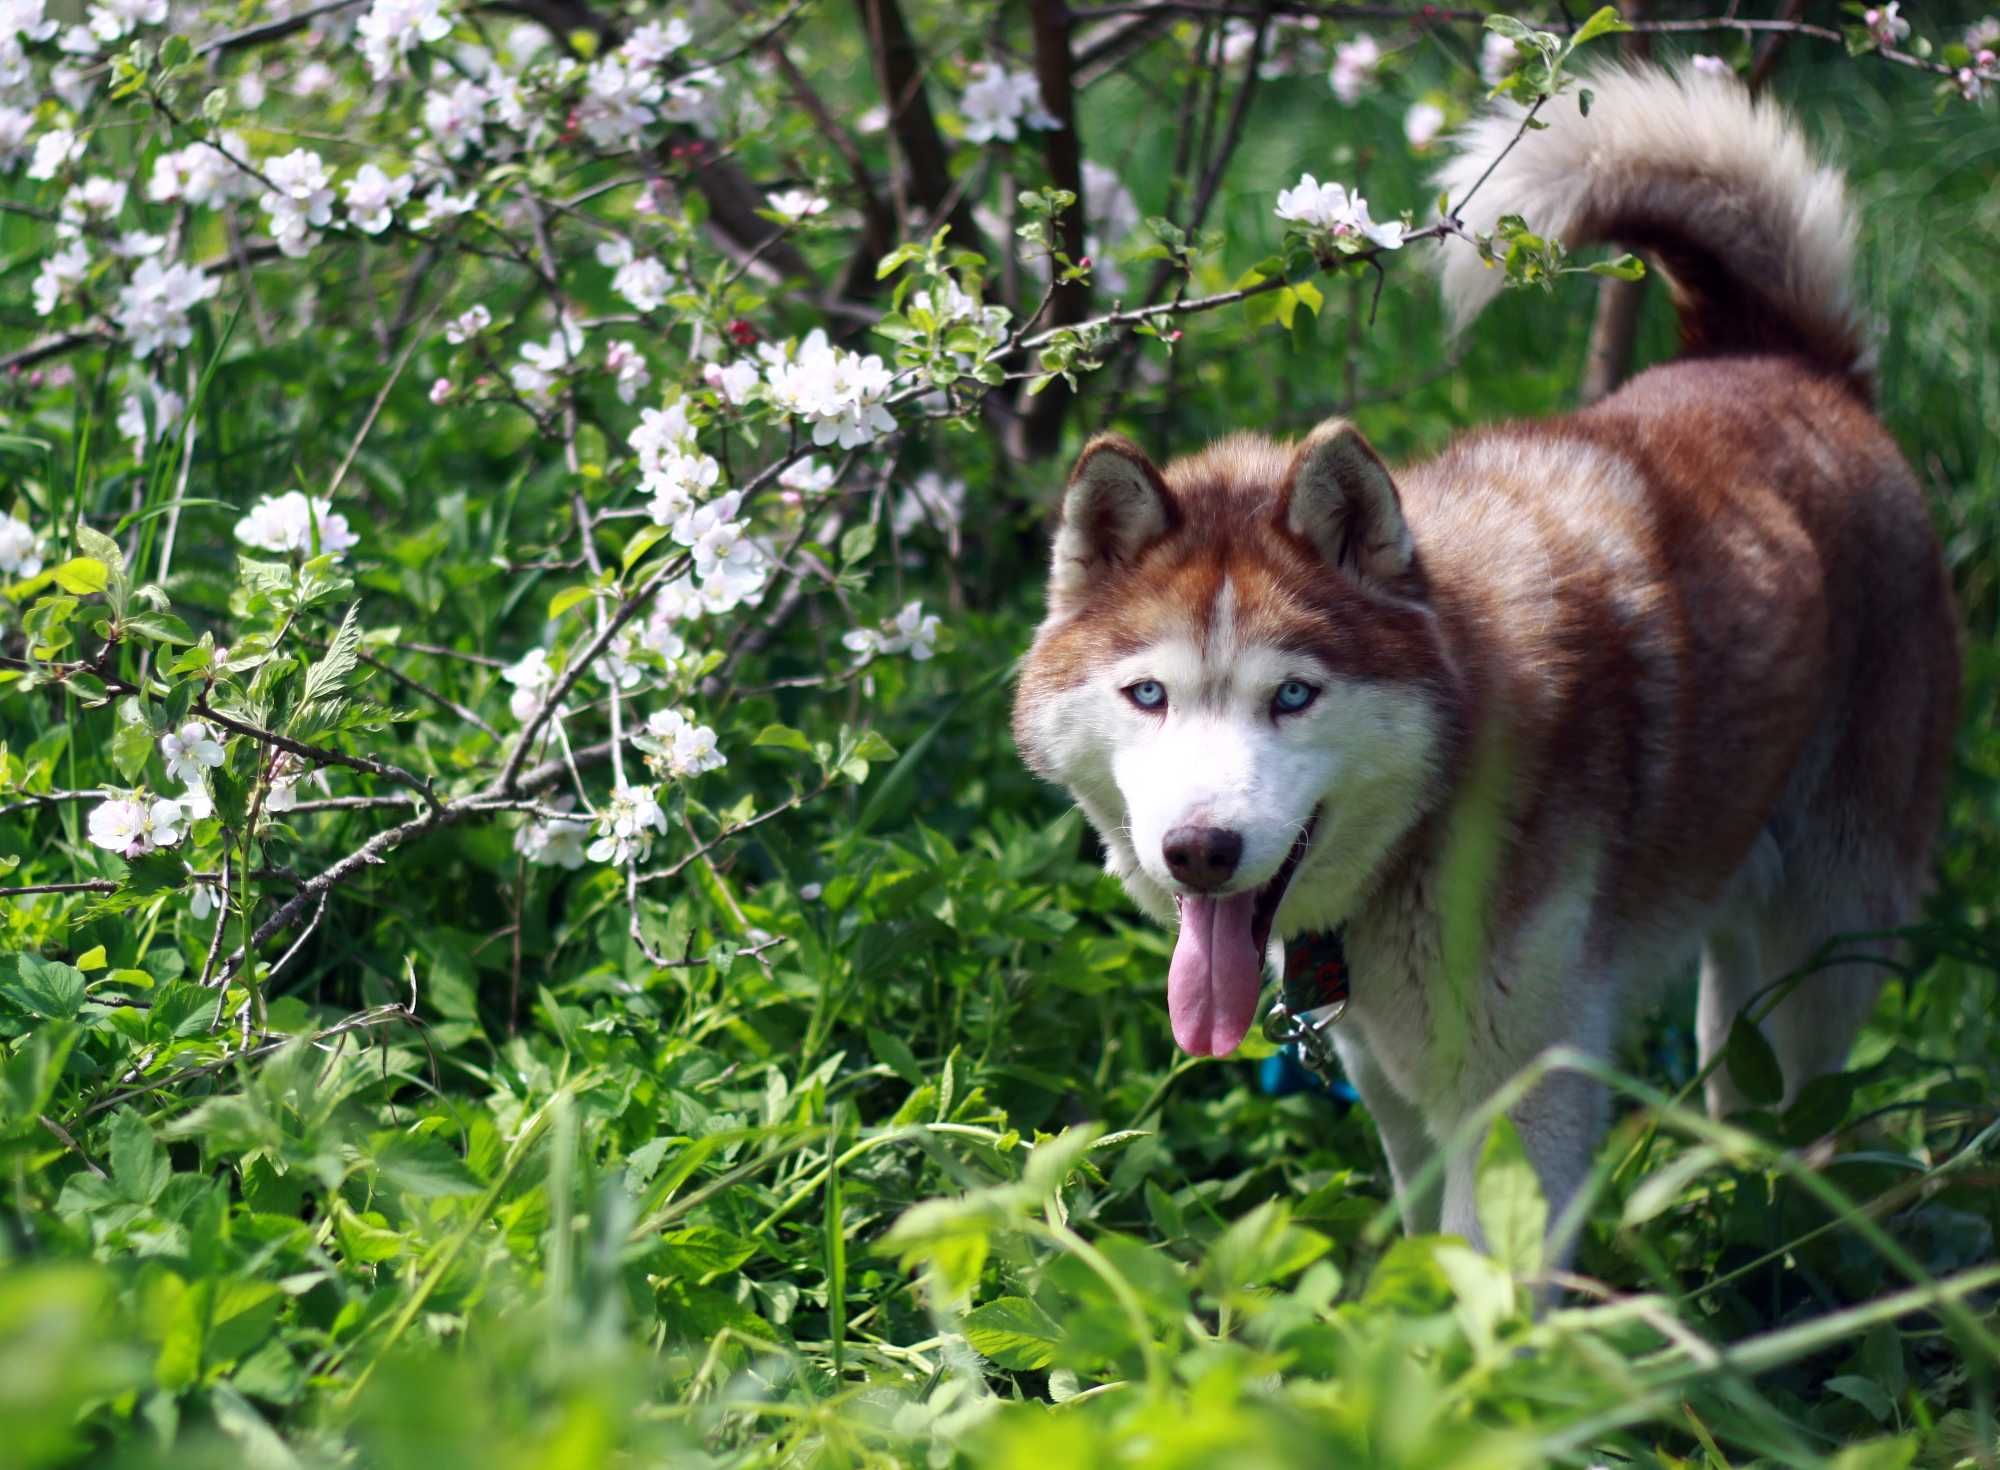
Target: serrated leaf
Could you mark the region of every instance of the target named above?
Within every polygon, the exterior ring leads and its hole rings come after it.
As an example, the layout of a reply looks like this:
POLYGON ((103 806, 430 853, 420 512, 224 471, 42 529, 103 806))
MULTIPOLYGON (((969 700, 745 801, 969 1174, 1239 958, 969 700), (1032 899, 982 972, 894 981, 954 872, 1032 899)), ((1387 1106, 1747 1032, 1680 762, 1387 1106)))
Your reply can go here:
POLYGON ((150 1204, 164 1190, 172 1172, 170 1163, 143 1117, 131 1108, 123 1108, 112 1118, 110 1130, 109 1163, 113 1181, 122 1196, 133 1203, 150 1204))
POLYGON ((82 971, 70 965, 23 953, 16 958, 16 981, 0 984, 0 995, 35 1015, 48 1020, 69 1020, 77 1017, 85 998, 85 977, 82 971))
POLYGON ((356 666, 361 634, 357 619, 358 603, 350 606, 324 655, 307 670, 301 696, 301 705, 307 705, 340 693, 346 679, 356 666))
POLYGON ((1514 1123, 1504 1115, 1494 1121, 1481 1152, 1474 1189, 1477 1218, 1490 1254, 1519 1278, 1533 1278, 1540 1273, 1549 1210, 1541 1185, 1514 1123))
POLYGON ((1061 1329, 1033 1300, 1010 1295, 989 1302, 964 1315, 962 1333, 973 1348, 1001 1368, 1013 1371, 1038 1371, 1052 1364, 1061 1329))
POLYGON ((143 708, 136 698, 126 698, 117 705, 117 719, 110 743, 110 754, 114 765, 127 785, 135 783, 147 765, 153 748, 154 735, 143 708))
POLYGON ((125 565, 122 550, 113 538, 85 524, 78 524, 75 529, 75 541, 82 553, 103 563, 113 576, 122 575, 125 565))
POLYGON ((441 1197, 475 1192, 480 1186, 458 1155, 440 1139, 430 1134, 400 1133, 391 1136, 375 1152, 374 1163, 383 1181, 396 1190, 424 1197, 441 1197))
POLYGON ((889 741, 873 728, 862 732, 852 753, 855 757, 872 762, 891 761, 897 757, 897 751, 889 741))

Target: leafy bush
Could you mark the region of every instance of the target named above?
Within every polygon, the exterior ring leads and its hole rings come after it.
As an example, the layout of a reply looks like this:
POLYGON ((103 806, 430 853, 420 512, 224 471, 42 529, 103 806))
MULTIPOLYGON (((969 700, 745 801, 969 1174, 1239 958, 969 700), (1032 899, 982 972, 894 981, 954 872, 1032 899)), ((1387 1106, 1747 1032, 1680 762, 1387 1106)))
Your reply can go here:
MULTIPOLYGON (((1710 18, 1708 64, 1767 72, 1853 166, 1890 419, 1934 494, 1969 630, 1966 729, 1934 910, 1845 1074, 1722 1126, 1693 1111, 1685 996, 1633 1048, 1573 1277, 1538 1282, 1541 1200, 1504 1127, 1481 1161, 1490 1260, 1449 1239, 1399 1240, 1371 1125, 1315 1091, 1265 1091, 1256 1063, 1175 1060, 1158 1000, 1167 947, 1099 871, 1078 822, 1021 771, 1003 730, 1009 668, 1033 626, 1054 455, 1113 423, 1158 449, 1355 411, 1387 454, 1421 453, 1464 424, 1566 404, 1589 330, 1592 274, 1632 277, 1631 261, 1577 260, 1518 224, 1470 241, 1424 183, 1439 135, 1492 87, 1576 106, 1571 50, 1617 46, 1611 14, 1568 25, 1160 5, 1102 13, 893 5, 593 12, 565 0, 483 8, 404 0, 225 9, 120 0, 56 16, 22 0, 0 11, 1 404, 0 1137, 0 1440, 15 1465, 1372 1464, 1993 1464, 1996 1436, 1994 880, 2000 849, 1999 566, 1992 21, 1867 13, 1761 31, 1710 18), (1440 249, 1483 249, 1522 291, 1454 342, 1413 266, 1440 249)), ((1729 1062, 1751 1096, 1766 1061, 1747 1027, 1729 1062)), ((1671 350, 1657 290, 1639 332, 1642 357, 1671 350)))

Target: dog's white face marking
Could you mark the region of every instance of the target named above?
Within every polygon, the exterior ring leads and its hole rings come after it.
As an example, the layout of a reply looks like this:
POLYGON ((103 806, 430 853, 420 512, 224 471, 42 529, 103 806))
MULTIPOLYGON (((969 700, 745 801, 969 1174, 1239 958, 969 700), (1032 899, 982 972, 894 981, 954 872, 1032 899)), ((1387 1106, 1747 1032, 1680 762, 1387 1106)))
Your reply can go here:
POLYGON ((1279 936, 1342 921, 1422 806, 1440 743, 1438 711, 1417 688, 1339 676, 1315 658, 1240 636, 1234 589, 1226 582, 1210 615, 1208 638, 1197 643, 1194 628, 1117 659, 1046 705, 1037 723, 1044 747, 1106 841, 1110 866, 1140 905, 1164 921, 1172 921, 1175 896, 1185 891, 1169 870, 1164 853, 1168 833, 1181 826, 1222 828, 1241 834, 1242 856, 1226 892, 1260 888, 1278 873, 1317 811, 1312 840, 1291 880, 1275 926, 1279 936), (1303 683, 1313 695, 1301 710, 1280 709, 1279 691, 1303 683), (1142 708, 1131 692, 1151 683, 1164 695, 1157 709, 1142 708))

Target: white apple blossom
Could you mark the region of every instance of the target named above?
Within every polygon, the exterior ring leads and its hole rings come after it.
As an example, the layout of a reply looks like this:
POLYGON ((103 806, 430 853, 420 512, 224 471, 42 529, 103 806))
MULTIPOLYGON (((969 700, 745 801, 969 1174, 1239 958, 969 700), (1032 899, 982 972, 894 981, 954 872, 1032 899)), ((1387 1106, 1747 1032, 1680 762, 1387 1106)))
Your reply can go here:
POLYGON ((56 233, 65 238, 77 236, 89 225, 107 223, 123 208, 128 192, 128 184, 99 174, 78 181, 67 190, 60 206, 56 233))
POLYGON ((301 491, 290 491, 278 496, 264 496, 235 527, 236 539, 256 549, 272 552, 310 554, 316 524, 320 553, 338 559, 359 543, 343 514, 332 511, 328 498, 309 498, 301 491))
POLYGON ((1011 71, 1003 67, 981 64, 972 68, 974 79, 960 98, 959 109, 965 120, 965 136, 969 142, 1016 141, 1023 127, 1041 130, 1059 129, 1060 123, 1046 111, 1038 80, 1031 70, 1011 71))
POLYGON ((762 381, 761 373, 755 362, 745 357, 727 365, 709 364, 702 369, 704 382, 719 393, 725 401, 734 406, 740 406, 750 399, 762 381))
POLYGON ((299 149, 265 162, 262 170, 274 188, 263 195, 259 206, 268 214, 270 231, 285 256, 301 258, 310 250, 313 230, 325 228, 330 222, 334 195, 328 170, 318 154, 305 149, 299 149))
POLYGON ((1442 108, 1428 101, 1420 101, 1411 105, 1404 115, 1403 128, 1407 140, 1414 149, 1425 150, 1435 141, 1445 125, 1446 115, 1442 108))
POLYGON ((651 496, 649 514, 656 524, 671 525, 688 512, 720 482, 720 464, 710 456, 697 452, 670 451, 642 473, 642 489, 651 496))
POLYGON ((674 278, 657 258, 648 256, 627 260, 616 269, 612 281, 612 288, 636 310, 643 313, 657 310, 677 286, 674 278))
POLYGON ((50 315, 73 288, 82 282, 89 270, 91 259, 86 244, 79 240, 59 249, 43 260, 31 285, 35 311, 42 316, 50 315))
POLYGON ((1690 66, 1695 72, 1709 75, 1726 76, 1733 75, 1733 69, 1729 63, 1721 57, 1707 54, 1695 54, 1690 59, 1690 66))
POLYGON ((198 922, 205 920, 224 906, 226 899, 219 885, 206 881, 197 881, 192 888, 189 901, 189 914, 198 922))
POLYGON ((26 177, 36 181, 51 181, 68 165, 79 160, 85 151, 86 141, 82 136, 67 129, 56 127, 43 132, 36 140, 26 177))
POLYGON ((289 89, 294 96, 300 98, 312 98, 331 92, 338 82, 338 76, 332 67, 323 60, 313 59, 304 63, 292 77, 289 89))
POLYGON ((614 54, 591 63, 586 72, 583 92, 574 113, 577 126, 598 147, 623 149, 633 147, 645 129, 656 122, 663 95, 662 83, 647 68, 631 66, 614 54))
POLYGON ((122 39, 140 25, 160 25, 168 18, 168 0, 100 0, 88 10, 90 32, 98 39, 107 43, 122 39))
POLYGON ((205 770, 221 766, 225 753, 211 726, 199 720, 191 720, 164 734, 159 741, 168 776, 190 785, 200 784, 205 770))
POLYGON ((651 475, 663 466, 670 455, 693 452, 693 432, 684 404, 678 400, 664 409, 642 409, 639 425, 628 435, 627 442, 637 457, 642 475, 651 475))
POLYGON ((134 453, 138 454, 153 440, 164 436, 180 419, 185 410, 185 402, 181 395, 150 378, 127 392, 122 399, 115 423, 118 430, 133 446, 134 453))
POLYGON ((248 158, 248 151, 239 135, 226 131, 217 135, 216 142, 199 141, 157 156, 147 187, 147 197, 155 203, 182 202, 197 206, 215 207, 237 198, 247 198, 256 189, 256 179, 231 160, 248 158))
POLYGON ((112 244, 111 249, 114 256, 123 259, 139 259, 159 253, 167 247, 167 238, 163 235, 142 231, 134 230, 122 232, 112 244))
POLYGON ((450 194, 443 183, 433 186, 423 199, 418 210, 408 220, 409 228, 416 231, 430 230, 444 222, 471 212, 476 206, 476 193, 472 191, 456 196, 450 194))
POLYGON ((121 289, 114 317, 130 343, 135 356, 143 360, 164 347, 185 347, 193 339, 188 314, 195 305, 216 295, 220 288, 220 280, 182 262, 163 267, 157 259, 147 259, 135 270, 129 284, 121 289))
POLYGON ((811 421, 814 445, 838 444, 843 449, 857 448, 895 430, 895 420, 883 403, 893 387, 893 377, 879 356, 866 356, 831 346, 823 329, 815 329, 799 346, 792 360, 774 362, 767 372, 769 399, 785 412, 811 421))
POLYGON ((355 28, 373 77, 379 82, 401 70, 404 57, 419 44, 434 44, 449 35, 452 23, 444 14, 441 0, 376 0, 355 28))
POLYGON ((803 497, 817 496, 832 488, 836 474, 835 468, 811 456, 794 462, 779 475, 777 484, 803 497))
POLYGON ((41 571, 44 563, 39 538, 31 526, 14 513, 10 512, 0 519, 0 574, 21 578, 36 576, 41 571))
POLYGON ((0 103, 0 172, 11 171, 28 153, 27 141, 34 128, 35 114, 29 109, 0 103))
POLYGON ((207 820, 214 815, 214 804, 212 796, 204 784, 197 782, 190 782, 182 793, 174 799, 181 809, 188 822, 207 820))
POLYGON ((406 203, 416 182, 408 173, 392 177, 371 161, 365 164, 344 184, 346 208, 350 222, 366 234, 375 235, 382 233, 392 221, 392 211, 406 203))
POLYGON ((600 835, 589 847, 587 855, 590 860, 621 866, 635 860, 643 860, 649 855, 655 832, 663 834, 668 830, 666 818, 652 786, 632 786, 621 783, 615 788, 605 809, 597 818, 596 829, 600 835))
POLYGON ((460 345, 485 331, 492 324, 493 318, 489 309, 483 304, 476 304, 446 324, 444 334, 446 341, 453 345, 460 345))
POLYGON ((1370 218, 1365 199, 1358 195, 1352 195, 1338 182, 1319 183, 1311 174, 1304 174, 1295 188, 1280 191, 1275 212, 1280 219, 1338 237, 1361 236, 1382 249, 1397 249, 1402 244, 1403 226, 1398 222, 1376 223, 1370 218))
POLYGON ((913 660, 926 661, 934 655, 940 624, 939 615, 923 613, 920 601, 911 601, 879 628, 858 627, 850 630, 842 636, 843 646, 856 653, 856 663, 865 663, 879 655, 891 655, 907 651, 913 660))
POLYGON ((1483 34, 1479 62, 1479 72, 1483 83, 1490 88, 1497 85, 1520 64, 1522 54, 1514 41, 1496 31, 1488 31, 1483 34))
POLYGON ((501 671, 502 679, 514 686, 514 693, 510 696, 509 709, 515 719, 524 722, 532 718, 559 679, 558 670, 550 663, 546 650, 540 647, 531 648, 520 660, 501 671))
POLYGON ((671 16, 664 22, 653 20, 638 26, 620 48, 620 55, 631 66, 642 69, 656 69, 692 42, 693 34, 689 23, 681 16, 671 16))
POLYGON ((134 796, 108 798, 92 810, 87 821, 88 839, 92 844, 129 858, 141 856, 158 848, 173 846, 180 840, 184 815, 180 804, 170 799, 156 798, 150 801, 134 796))
POLYGON ((796 224, 826 211, 830 206, 828 200, 807 190, 797 189, 767 195, 767 203, 771 211, 781 216, 789 223, 796 224))
POLYGON ((908 537, 919 525, 928 524, 945 538, 956 554, 967 486, 962 479, 948 479, 934 470, 925 470, 917 475, 898 497, 892 513, 892 526, 898 537, 908 537))
POLYGON ((1337 43, 1328 82, 1337 99, 1345 106, 1353 106, 1373 82, 1379 69, 1383 54, 1379 45, 1371 35, 1362 32, 1349 41, 1337 43))
MULTIPOLYGON (((544 866, 554 866, 572 870, 581 867, 586 860, 584 840, 590 831, 590 821, 584 817, 536 817, 516 831, 514 848, 529 863, 544 866)), ((567 810, 573 798, 563 797, 560 809, 567 810)))

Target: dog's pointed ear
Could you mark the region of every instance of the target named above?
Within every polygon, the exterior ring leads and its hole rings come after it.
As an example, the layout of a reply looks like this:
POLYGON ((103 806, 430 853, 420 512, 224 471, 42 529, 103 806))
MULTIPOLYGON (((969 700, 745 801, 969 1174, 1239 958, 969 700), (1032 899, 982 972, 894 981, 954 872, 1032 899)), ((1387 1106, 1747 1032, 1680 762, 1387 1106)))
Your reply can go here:
POLYGON ((1378 585, 1392 582, 1409 570, 1416 556, 1393 480, 1385 466, 1360 433, 1347 421, 1335 418, 1322 422, 1296 449, 1283 494, 1282 515, 1285 527, 1317 548, 1326 560, 1378 585))
POLYGON ((1171 529, 1176 517, 1172 499, 1158 470, 1135 444, 1117 434, 1101 434, 1089 441, 1072 470, 1063 501, 1060 526, 1055 534, 1049 588, 1049 610, 1059 616, 1079 604, 1090 584, 1118 566, 1132 563, 1141 551, 1171 529))

